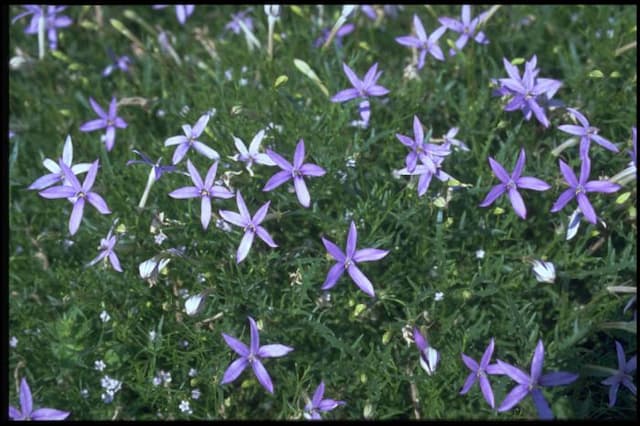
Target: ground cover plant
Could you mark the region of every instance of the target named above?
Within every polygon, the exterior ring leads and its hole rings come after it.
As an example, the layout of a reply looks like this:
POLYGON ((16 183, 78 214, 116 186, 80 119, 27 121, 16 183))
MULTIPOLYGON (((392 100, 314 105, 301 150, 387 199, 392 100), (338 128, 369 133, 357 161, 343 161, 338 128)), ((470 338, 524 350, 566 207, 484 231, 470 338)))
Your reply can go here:
POLYGON ((636 200, 637 6, 338 6, 234 6, 182 5, 161 8, 148 6, 9 6, 8 15, 10 58, 8 136, 9 199, 8 290, 8 415, 12 418, 155 420, 188 419, 636 419, 636 200))

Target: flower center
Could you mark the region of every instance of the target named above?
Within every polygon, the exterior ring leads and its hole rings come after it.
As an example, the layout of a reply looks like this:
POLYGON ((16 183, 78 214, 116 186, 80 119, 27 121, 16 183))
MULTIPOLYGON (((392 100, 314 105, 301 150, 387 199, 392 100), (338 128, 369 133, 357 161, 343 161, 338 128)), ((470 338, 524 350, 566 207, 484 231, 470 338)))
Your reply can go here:
POLYGON ((249 230, 255 233, 256 232, 256 228, 254 224, 253 223, 250 223, 245 227, 245 231, 249 230))
POLYGON ((114 125, 114 122, 112 120, 108 119, 107 122, 107 126, 110 127, 114 125))
POLYGON ((346 270, 354 263, 350 258, 346 258, 348 259, 345 259, 344 266, 345 270, 346 270))
POLYGON ((515 183, 512 179, 509 179, 509 180, 506 185, 505 184, 507 190, 516 189, 517 185, 515 183))
POLYGON ((203 197, 210 197, 210 194, 208 190, 204 188, 203 188, 200 193, 200 196, 203 197))
POLYGON ((575 190, 576 195, 577 195, 581 193, 586 193, 585 189, 584 188, 581 184, 578 184, 575 190))
POLYGON ((81 198, 85 198, 86 196, 86 194, 82 191, 81 191, 76 194, 76 197, 81 198))
POLYGON ((294 178, 297 177, 301 177, 303 176, 301 172, 296 168, 295 167, 292 171, 292 175, 294 178))

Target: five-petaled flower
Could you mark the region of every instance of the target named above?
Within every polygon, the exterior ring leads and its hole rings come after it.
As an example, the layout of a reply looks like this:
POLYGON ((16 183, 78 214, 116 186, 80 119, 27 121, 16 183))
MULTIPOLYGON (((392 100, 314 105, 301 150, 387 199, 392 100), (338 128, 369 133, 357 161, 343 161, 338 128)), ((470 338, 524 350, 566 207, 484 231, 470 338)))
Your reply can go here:
POLYGON ((116 128, 127 128, 127 122, 117 115, 117 102, 115 97, 112 97, 107 114, 94 99, 90 97, 89 100, 93 109, 100 118, 83 123, 78 130, 85 132, 90 132, 101 129, 106 128, 105 144, 108 152, 114 147, 116 128))
POLYGON ((115 270, 119 272, 123 272, 118 258, 114 250, 117 240, 116 236, 112 235, 112 231, 110 230, 105 238, 101 239, 100 245, 99 249, 100 251, 99 255, 89 262, 86 266, 89 267, 94 265, 103 259, 108 258, 112 266, 115 270))
POLYGON ((432 174, 436 173, 437 168, 436 164, 439 160, 435 157, 443 157, 448 156, 451 152, 446 144, 441 145, 429 144, 425 142, 423 126, 418 117, 414 115, 413 125, 414 139, 408 137, 397 133, 396 137, 400 142, 411 150, 405 160, 406 168, 408 172, 413 172, 416 168, 418 159, 432 174))
POLYGON ((416 345, 420 352, 420 357, 419 361, 421 366, 429 376, 435 373, 440 357, 440 353, 436 349, 429 345, 428 340, 422 334, 418 328, 414 326, 413 333, 413 338, 416 345))
POLYGON ((33 411, 33 401, 31 391, 26 379, 23 377, 21 381, 19 398, 20 402, 20 410, 10 405, 8 411, 9 417, 13 420, 34 420, 38 421, 43 420, 64 420, 71 414, 68 412, 51 408, 40 408, 33 411))
POLYGON ((316 389, 311 400, 306 403, 303 415, 306 420, 321 420, 320 412, 326 412, 334 409, 341 405, 346 405, 344 401, 329 399, 323 399, 325 387, 323 380, 316 389))
POLYGON ((239 213, 231 211, 223 210, 219 211, 220 216, 226 221, 232 224, 243 228, 245 232, 237 251, 237 263, 242 262, 246 257, 251 247, 256 234, 268 245, 273 248, 278 247, 270 235, 260 223, 265 219, 271 201, 268 201, 260 207, 252 217, 239 190, 238 190, 236 196, 239 213))
POLYGON ((272 344, 260 346, 258 327, 253 318, 248 317, 250 325, 250 346, 248 347, 242 342, 232 336, 222 333, 224 339, 228 346, 236 352, 240 357, 231 363, 226 370, 220 383, 225 384, 234 381, 249 364, 251 366, 260 384, 270 393, 274 393, 274 387, 271 379, 261 360, 265 358, 269 358, 282 357, 295 349, 291 347, 280 344, 272 344))
POLYGON ((38 34, 39 30, 39 22, 42 17, 44 20, 44 28, 47 32, 47 36, 49 41, 49 46, 52 51, 57 49, 58 40, 57 29, 67 27, 72 24, 72 19, 66 15, 58 16, 67 6, 60 6, 48 5, 46 11, 46 17, 43 7, 36 5, 24 5, 27 11, 17 15, 13 18, 12 23, 23 17, 31 14, 33 15, 29 24, 25 29, 25 34, 38 34))
POLYGON ((470 18, 471 9, 469 5, 462 5, 461 19, 459 20, 448 17, 440 17, 439 22, 447 28, 460 34, 455 43, 456 50, 452 49, 450 49, 450 55, 454 56, 457 50, 461 50, 467 43, 470 38, 473 38, 478 44, 488 44, 489 40, 482 31, 476 31, 478 26, 484 19, 488 12, 484 12, 473 19, 470 18))
POLYGON ((531 59, 525 63, 525 69, 521 78, 518 68, 512 64, 505 58, 502 59, 509 78, 502 78, 498 79, 501 86, 497 93, 501 95, 510 95, 512 97, 503 109, 506 111, 522 110, 526 121, 530 120, 532 113, 541 124, 545 127, 549 127, 550 123, 544 111, 544 107, 562 85, 562 81, 545 78, 538 78, 537 75, 540 70, 536 68, 537 62, 537 58, 534 54, 531 59))
POLYGON ((426 54, 428 53, 436 59, 444 61, 444 55, 441 49, 437 43, 441 36, 443 35, 447 28, 445 25, 438 28, 431 34, 427 36, 423 25, 419 17, 414 14, 413 23, 416 36, 411 35, 398 37, 395 38, 396 42, 402 45, 415 48, 419 50, 417 69, 422 69, 425 62, 426 54))
POLYGON ((609 393, 609 407, 613 407, 615 405, 617 398, 617 393, 621 384, 628 388, 635 396, 637 394, 637 390, 632 380, 633 378, 632 373, 636 370, 637 362, 637 355, 635 355, 627 361, 625 359, 625 354, 622 345, 617 341, 615 341, 618 364, 618 369, 615 374, 602 381, 602 384, 610 386, 609 393))
POLYGON ((370 105, 368 99, 371 96, 383 96, 389 93, 389 90, 382 86, 376 84, 382 72, 377 71, 378 64, 374 63, 372 67, 366 73, 363 80, 360 80, 350 67, 345 63, 343 63, 343 69, 353 87, 351 88, 342 90, 337 93, 331 99, 332 102, 345 102, 352 99, 363 98, 359 106, 360 115, 365 124, 368 124, 370 117, 370 105))
POLYGON ((497 359, 497 363, 502 372, 518 383, 507 395, 498 409, 498 412, 508 411, 528 395, 532 398, 538 412, 539 417, 546 420, 553 419, 553 414, 540 388, 554 386, 567 385, 575 381, 579 377, 578 374, 566 372, 556 372, 548 373, 543 375, 542 371, 544 359, 544 349, 542 340, 539 340, 534 352, 531 363, 530 376, 519 368, 497 359))
POLYGON ((130 57, 126 55, 123 55, 117 58, 113 52, 109 51, 109 55, 112 61, 112 63, 107 66, 102 72, 102 76, 105 77, 109 76, 114 70, 118 69, 124 72, 129 72, 129 66, 132 62, 130 57))
POLYGON ((483 395, 488 404, 493 408, 495 407, 494 395, 489 381, 487 376, 490 375, 503 374, 497 364, 489 364, 494 350, 494 338, 491 338, 489 345, 487 346, 479 364, 473 359, 463 353, 461 354, 463 362, 471 371, 466 380, 460 392, 461 395, 466 394, 477 380, 483 395))
POLYGON ((248 149, 241 139, 232 135, 238 153, 231 158, 235 161, 240 161, 245 163, 245 167, 253 177, 252 165, 255 163, 271 166, 275 166, 276 164, 267 154, 259 152, 260 145, 265 135, 265 130, 261 129, 253 138, 248 149))
POLYGON ((303 164, 305 153, 304 141, 301 138, 296 147, 292 164, 277 153, 269 149, 266 151, 271 160, 283 170, 278 172, 271 177, 265 185, 262 191, 270 191, 281 185, 292 178, 297 197, 302 206, 306 208, 310 207, 310 196, 304 180, 305 176, 321 177, 327 172, 317 164, 307 163, 303 164))
POLYGON ((171 137, 164 141, 164 145, 167 146, 178 145, 174 152, 172 161, 174 165, 181 161, 189 150, 192 147, 201 154, 212 160, 218 160, 220 157, 217 152, 203 143, 197 140, 203 132, 209 120, 210 116, 207 112, 201 116, 193 127, 187 124, 182 126, 185 135, 180 135, 171 137))
POLYGON ((351 221, 346 244, 346 253, 342 251, 339 247, 329 240, 322 237, 322 241, 327 251, 337 262, 329 271, 326 279, 321 288, 323 290, 327 290, 335 286, 338 280, 346 270, 357 286, 369 296, 375 297, 374 289, 370 281, 356 265, 359 262, 375 261, 384 258, 390 251, 372 248, 368 248, 356 250, 357 238, 357 232, 355 222, 351 221))
POLYGON ((61 198, 72 198, 73 207, 69 222, 69 230, 71 235, 75 234, 82 220, 85 200, 91 204, 102 214, 109 214, 111 213, 104 199, 98 193, 90 191, 95 181, 99 165, 99 160, 94 161, 89 169, 82 185, 80 183, 69 167, 60 158, 59 165, 70 185, 63 185, 48 188, 38 193, 44 198, 52 199, 61 198))
POLYGON ((588 156, 582 158, 581 170, 579 181, 576 177, 572 169, 565 163, 561 160, 559 160, 560 169, 566 181, 571 186, 561 194, 552 207, 551 212, 557 212, 564 208, 565 205, 575 197, 582 213, 587 220, 596 225, 597 217, 594 209, 586 195, 587 193, 592 192, 612 193, 618 191, 622 186, 608 181, 591 181, 587 182, 590 172, 590 160, 588 156))
MULTIPOLYGON (((187 19, 194 11, 196 5, 186 4, 181 4, 179 5, 175 5, 175 10, 176 16, 180 24, 183 25, 185 24, 187 19)), ((168 7, 168 5, 153 5, 152 8, 157 10, 162 9, 168 7)))
MULTIPOLYGON (((43 166, 48 169, 51 173, 42 176, 32 183, 28 188, 32 190, 40 190, 48 187, 56 183, 61 182, 67 184, 64 173, 57 163, 50 159, 47 158, 43 160, 43 166)), ((68 135, 63 148, 62 161, 70 168, 74 175, 81 173, 87 172, 92 165, 89 163, 81 163, 74 165, 72 164, 73 156, 73 149, 71 137, 72 136, 68 135)))
POLYGON ((516 214, 523 219, 526 219, 526 208, 523 200, 517 188, 529 189, 537 191, 544 191, 552 188, 549 184, 537 178, 531 177, 520 177, 524 167, 525 159, 525 151, 522 147, 511 177, 506 171, 498 162, 489 156, 489 163, 495 175, 501 182, 490 190, 486 197, 480 205, 482 207, 486 207, 493 203, 496 199, 505 193, 507 193, 516 214))
POLYGON ((227 199, 233 197, 233 193, 226 188, 214 184, 218 165, 217 161, 212 164, 207 173, 204 182, 197 170, 189 160, 187 160, 187 168, 192 181, 195 186, 188 186, 179 188, 169 193, 170 197, 178 199, 194 198, 201 197, 201 222, 202 226, 206 231, 211 218, 211 197, 227 199))
POLYGON ((558 129, 564 132, 580 137, 580 143, 579 154, 582 159, 588 157, 590 142, 592 141, 600 145, 606 149, 613 152, 618 152, 619 150, 612 142, 598 135, 599 129, 595 127, 591 126, 589 122, 584 115, 574 108, 567 108, 571 115, 577 119, 581 126, 566 124, 558 126, 558 129))

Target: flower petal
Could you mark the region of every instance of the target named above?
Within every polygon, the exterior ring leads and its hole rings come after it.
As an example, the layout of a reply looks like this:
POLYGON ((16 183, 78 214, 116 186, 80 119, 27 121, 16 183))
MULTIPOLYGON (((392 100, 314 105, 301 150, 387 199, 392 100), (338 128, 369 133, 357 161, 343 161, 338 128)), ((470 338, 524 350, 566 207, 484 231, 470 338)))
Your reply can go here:
POLYGON ((226 221, 240 227, 244 228, 248 223, 246 219, 239 214, 235 212, 224 210, 220 210, 219 215, 226 221))
POLYGON ((490 164, 490 166, 494 173, 497 178, 501 181, 506 184, 510 179, 511 178, 502 165, 495 160, 491 157, 489 157, 488 160, 490 164))
POLYGON ((251 363, 254 372, 260 384, 268 391, 273 394, 274 393, 273 384, 271 379, 267 371, 262 363, 257 359, 251 363))
POLYGON ((32 396, 29 385, 28 384, 26 378, 23 377, 21 381, 20 388, 20 393, 19 398, 21 406, 21 411, 24 416, 30 416, 33 408, 32 403, 33 403, 32 396))
POLYGON ((119 260, 117 256, 114 252, 110 252, 108 256, 111 264, 114 269, 119 272, 123 272, 119 260))
POLYGON ((170 197, 178 199, 194 198, 202 196, 199 189, 193 186, 189 186, 187 187, 182 187, 173 191, 167 195, 171 196, 170 197))
POLYGON ((341 261, 332 266, 328 273, 324 283, 321 288, 323 290, 327 290, 331 288, 336 284, 338 280, 342 275, 344 271, 344 265, 341 261))
POLYGON ((307 163, 302 165, 299 169, 299 170, 304 176, 308 176, 319 177, 323 176, 326 174, 326 170, 315 164, 307 163))
POLYGON ((475 374, 480 368, 480 366, 475 360, 463 353, 461 355, 464 364, 475 374))
POLYGON ((374 261, 379 260, 385 257, 390 251, 381 249, 369 248, 364 249, 356 250, 352 258, 355 262, 359 262, 374 261))
POLYGON ((523 219, 526 219, 526 208, 523 200, 517 189, 511 187, 508 191, 508 195, 512 206, 517 215, 523 219))
POLYGON ((497 411, 500 412, 508 411, 509 410, 516 405, 529 393, 528 389, 526 385, 519 384, 512 389, 507 395, 500 406, 497 411))
POLYGON ((89 97, 89 101, 92 108, 97 115, 102 118, 106 120, 108 116, 106 113, 96 101, 91 97, 89 97))
POLYGON ((35 421, 48 420, 63 420, 67 418, 70 414, 70 412, 49 408, 40 408, 31 413, 31 419, 35 421))
POLYGON ((597 222, 597 216, 593 207, 587 197, 584 193, 578 193, 576 196, 578 204, 585 218, 591 223, 595 225, 597 222))
POLYGON ((500 360, 496 360, 498 365, 505 375, 507 375, 515 381, 521 385, 528 386, 530 382, 530 377, 524 372, 518 368, 510 364, 504 362, 500 360))
POLYGON ((569 185, 570 186, 575 188, 578 184, 578 181, 571 167, 561 160, 559 160, 559 164, 561 172, 563 175, 566 181, 569 185))
POLYGON ((87 192, 86 197, 87 201, 102 214, 110 214, 111 212, 106 203, 103 197, 98 194, 94 192, 87 192))
POLYGON ((568 188, 560 195, 552 207, 550 212, 555 212, 559 211, 563 209, 567 203, 573 199, 575 195, 575 190, 572 188, 568 188))
POLYGON ((577 374, 566 372, 552 372, 541 376, 538 381, 538 384, 542 386, 552 386, 567 385, 573 382, 578 379, 579 375, 577 374))
POLYGON ((269 157, 282 169, 286 171, 290 172, 294 169, 290 162, 287 160, 279 154, 274 151, 267 149, 266 152, 269 157))
POLYGON ((585 135, 586 132, 584 128, 579 126, 573 125, 559 125, 558 129, 566 133, 568 133, 577 136, 581 136, 585 135))
POLYGON ((220 156, 218 152, 199 141, 193 141, 193 148, 198 152, 204 156, 211 160, 217 160, 221 157, 220 156))
POLYGON ((107 127, 106 121, 104 119, 100 118, 100 119, 91 120, 82 124, 79 129, 80 131, 85 132, 89 132, 101 129, 107 127))
POLYGON ((226 370, 220 383, 225 384, 234 381, 242 372, 247 366, 249 364, 247 358, 241 357, 232 362, 226 370))
POLYGON ((343 62, 343 69, 350 82, 357 92, 362 86, 362 82, 360 80, 353 71, 347 64, 343 62))
POLYGON ((477 380, 477 376, 476 374, 472 372, 467 377, 459 393, 461 395, 468 393, 468 392, 476 381, 477 380))
POLYGON ((489 344, 485 350, 481 359, 480 363, 480 367, 484 370, 488 366, 492 356, 494 350, 495 344, 494 338, 492 337, 489 344))
POLYGON ((339 262, 344 262, 344 261, 346 257, 345 255, 339 247, 329 240, 324 238, 325 237, 321 237, 321 239, 327 251, 333 258, 339 262))
POLYGON ((51 199, 63 198, 67 198, 75 196, 76 190, 71 187, 62 185, 60 186, 51 187, 39 192, 39 195, 44 198, 51 199))
POLYGON ((264 192, 270 191, 276 188, 291 179, 292 175, 290 171, 282 170, 275 174, 268 180, 263 189, 264 192))
POLYGON ((494 396, 490 383, 487 377, 483 375, 479 377, 479 384, 483 395, 488 404, 493 408, 495 407, 495 403, 494 396))
POLYGON ((506 189, 504 184, 500 184, 493 186, 483 201, 478 205, 481 207, 486 207, 490 205, 505 192, 506 189))
POLYGON ((588 192, 592 192, 611 193, 615 192, 621 189, 620 185, 613 183, 609 181, 591 181, 584 184, 584 189, 588 192))
POLYGON ((545 182, 539 179, 532 177, 521 177, 515 181, 518 188, 529 189, 539 191, 543 191, 547 190, 551 188, 551 186, 545 182))
POLYGON ((359 97, 359 91, 353 88, 348 88, 350 89, 345 89, 338 92, 331 98, 331 101, 335 103, 339 103, 348 101, 359 97))
POLYGON ((281 357, 286 355, 290 352, 294 350, 294 348, 285 345, 279 344, 271 344, 262 346, 257 352, 257 355, 262 358, 270 358, 281 357))
POLYGON ((369 280, 355 264, 352 264, 347 270, 347 271, 357 286, 368 295, 372 297, 375 297, 373 286, 369 280))
POLYGON ((615 152, 619 152, 619 150, 615 144, 614 144, 610 141, 596 134, 592 134, 591 137, 592 140, 602 146, 608 150, 615 152))
POLYGON ((170 146, 179 144, 188 143, 188 138, 182 135, 177 135, 179 136, 174 136, 169 138, 165 140, 164 145, 165 146, 170 146))
POLYGON ((303 178, 299 176, 293 177, 295 191, 297 196, 298 200, 303 207, 308 208, 310 205, 310 196, 306 185, 303 178))
POLYGON ((210 221, 211 217, 211 201, 209 197, 203 196, 201 199, 201 223, 204 230, 206 230, 210 221))
POLYGON ((273 248, 279 247, 278 246, 274 241, 270 235, 266 230, 265 228, 261 226, 257 226, 256 228, 256 232, 259 238, 263 240, 266 244, 273 248))
POLYGON ((201 116, 193 127, 191 131, 191 133, 194 139, 199 137, 202 133, 206 127, 207 124, 210 118, 210 114, 206 113, 205 114, 201 116))
MULTIPOLYGON (((41 190, 61 181, 61 177, 59 173, 50 173, 52 174, 47 174, 40 177, 33 182, 27 189, 34 190, 41 190)), ((75 194, 75 189, 74 192, 75 194)))
POLYGON ((294 153, 293 162, 293 166, 295 169, 299 169, 302 165, 304 160, 305 154, 305 148, 303 139, 300 139, 297 145, 294 153))
POLYGON ((246 258, 251 247, 254 239, 255 234, 253 231, 247 230, 243 236, 237 251, 237 263, 241 262, 246 258))
POLYGON ((531 396, 538 412, 539 418, 543 420, 551 420, 554 418, 553 413, 546 400, 541 390, 539 389, 533 389, 531 392, 531 396))
POLYGON ((222 333, 223 338, 229 347, 239 355, 242 357, 248 356, 250 352, 248 347, 244 343, 237 339, 225 333, 222 333))
POLYGON ((544 361, 544 348, 542 340, 539 340, 534 351, 531 363, 531 378, 532 382, 537 383, 541 375, 543 365, 544 361))
POLYGON ((78 229, 83 216, 83 211, 85 203, 85 198, 78 198, 74 204, 70 218, 69 225, 69 230, 71 235, 74 235, 78 229))

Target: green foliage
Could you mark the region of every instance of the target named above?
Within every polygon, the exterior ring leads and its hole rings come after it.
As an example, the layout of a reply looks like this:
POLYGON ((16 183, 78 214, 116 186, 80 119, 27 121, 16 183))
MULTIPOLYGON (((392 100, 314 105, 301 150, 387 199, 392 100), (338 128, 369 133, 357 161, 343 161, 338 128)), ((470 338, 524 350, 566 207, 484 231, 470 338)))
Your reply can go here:
MULTIPOLYGON (((608 408, 608 390, 593 373, 594 367, 617 368, 614 340, 622 341, 629 358, 636 350, 636 323, 622 310, 629 296, 608 293, 607 286, 636 285, 636 180, 624 186, 629 195, 615 203, 616 195, 596 194, 590 199, 606 227, 582 223, 574 240, 565 240, 567 218, 576 201, 557 215, 548 211, 565 185, 552 151, 567 138, 554 127, 571 119, 559 108, 548 113, 553 126, 546 129, 518 112, 503 112, 504 102, 491 95, 490 79, 507 76, 501 60, 537 56, 541 76, 564 82, 555 98, 582 111, 605 137, 619 144, 620 154, 592 146, 592 177, 614 175, 628 166, 631 128, 636 122, 637 49, 615 52, 637 38, 636 6, 501 6, 484 26, 490 45, 469 44, 457 55, 440 62, 430 57, 416 79, 402 78, 412 53, 393 39, 410 33, 413 12, 419 14, 429 33, 438 27, 438 16, 459 16, 459 6, 406 6, 397 18, 374 23, 358 11, 355 31, 323 52, 311 46, 321 30, 313 23, 319 10, 312 6, 285 7, 277 26, 273 61, 266 56, 267 21, 261 7, 253 7, 254 31, 263 48, 250 52, 243 37, 222 30, 237 7, 196 5, 196 12, 180 27, 171 8, 158 12, 147 6, 67 8, 75 24, 58 32, 60 49, 37 61, 37 37, 22 33, 29 17, 10 26, 10 52, 22 49, 35 61, 9 73, 9 127, 17 133, 9 142, 9 335, 18 337, 18 345, 9 351, 10 404, 18 404, 13 378, 28 377, 36 406, 72 410, 71 419, 300 419, 306 399, 324 379, 327 397, 347 402, 323 417, 330 419, 397 418, 448 419, 529 419, 538 415, 530 399, 502 414, 490 409, 476 386, 464 397, 458 394, 468 373, 459 353, 479 359, 491 336, 496 338, 495 357, 527 369, 537 340, 545 344, 545 370, 581 373, 575 384, 543 390, 557 418, 636 418, 636 397, 621 387, 616 407, 608 408), (150 169, 126 164, 136 148, 169 164, 174 149, 162 143, 210 109, 217 109, 201 139, 222 155, 218 178, 227 173, 233 188, 240 189, 252 213, 267 200, 273 201, 264 225, 280 247, 272 249, 256 239, 247 260, 236 266, 235 255, 242 233, 236 228, 226 233, 212 224, 202 231, 199 200, 173 200, 166 194, 191 182, 187 176, 169 173, 153 185, 145 209, 136 208, 150 169), (74 162, 101 161, 95 187, 114 213, 104 217, 88 206, 77 235, 68 236, 69 202, 44 199, 25 188, 44 173, 43 158, 58 159, 67 133, 73 138, 74 162), (271 122, 283 130, 268 132, 263 144, 291 159, 298 139, 304 139, 308 161, 321 165, 328 174, 307 180, 313 205, 304 210, 286 184, 267 194, 261 189, 276 169, 257 165, 253 178, 228 156, 234 155, 233 134, 247 143, 271 122), (415 114, 436 139, 455 126, 471 152, 453 152, 442 168, 466 186, 454 188, 434 179, 425 197, 417 197, 415 179, 393 177, 392 170, 403 167, 406 151, 394 134, 411 134, 415 114), (351 219, 357 224, 359 246, 392 250, 385 259, 361 266, 377 290, 375 300, 362 293, 345 273, 327 299, 320 289, 332 262, 320 240, 323 235, 343 247, 351 219), (235 355, 221 337, 223 332, 249 342, 248 315, 261 323, 261 344, 280 343, 296 348, 286 357, 264 361, 276 387, 274 396, 265 392, 249 369, 230 385, 218 384, 235 355), (528 220, 517 218, 505 196, 488 209, 477 207, 496 180, 486 162, 490 155, 511 170, 521 146, 528 152, 524 175, 539 177, 553 185, 548 192, 523 191, 528 220), (358 118, 356 103, 334 104, 326 97, 349 86, 341 64, 345 62, 360 76, 376 61, 383 72, 378 83, 392 91, 385 99, 371 99, 371 127, 362 130, 348 124, 358 118), (99 132, 81 133, 77 127, 95 116, 88 103, 89 95, 104 107, 111 98, 132 98, 117 111, 130 125, 117 131, 114 149, 107 154, 99 132), (116 217, 119 221, 117 252, 125 273, 120 274, 101 264, 85 269, 116 217), (442 357, 435 374, 429 377, 419 366, 417 349, 405 336, 414 325, 421 328, 442 357), (171 247, 184 247, 185 256, 173 258, 152 287, 138 275, 138 264, 171 247), (118 70, 103 79, 108 47, 135 60, 130 76, 118 70), (552 260, 559 275, 553 285, 535 282, 530 259, 552 260), (210 289, 203 312, 193 317, 185 315, 183 292, 194 294, 210 289), (123 382, 111 405, 101 402, 100 379, 106 374, 123 382), (157 36, 166 30, 180 63, 161 49, 157 36), (171 372, 172 383, 155 387, 151 382, 160 370, 171 372), (318 78, 306 76, 293 60, 303 60, 318 78), (189 399, 194 414, 182 413, 177 406, 189 399), (154 240, 159 228, 168 238, 158 246, 154 240), (103 372, 94 371, 95 360, 108 364, 103 372), (193 387, 201 390, 200 400, 190 399, 193 387), (112 318, 104 324, 99 317, 104 309, 112 318)), ((491 377, 498 405, 514 385, 507 376, 491 377)), ((579 169, 577 146, 563 151, 560 158, 579 169)), ((199 154, 187 154, 202 175, 211 163, 199 154)), ((332 25, 340 10, 336 5, 324 7, 325 26, 332 25)), ((212 211, 237 209, 233 199, 213 201, 212 211)), ((439 42, 445 52, 457 36, 448 30, 439 42)), ((12 17, 22 8, 11 6, 12 17)))

